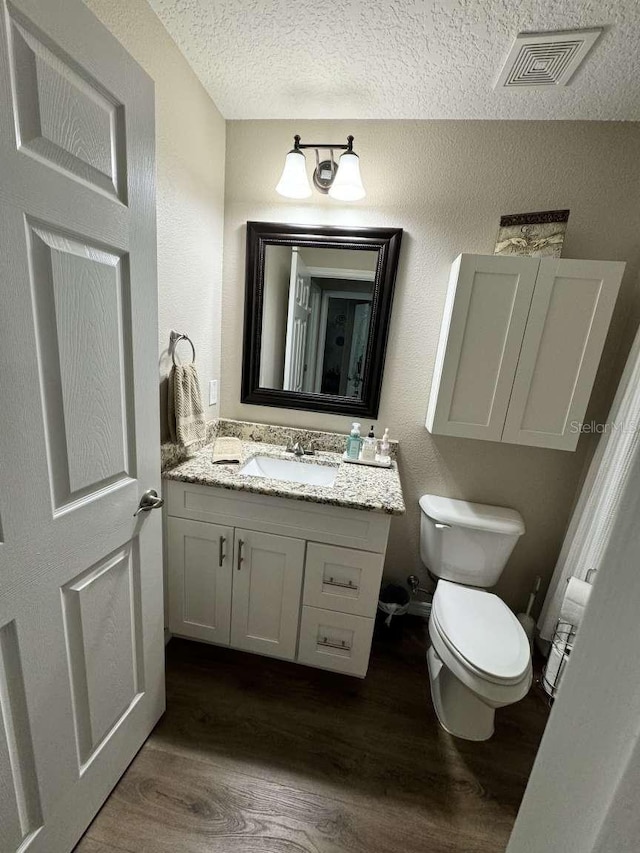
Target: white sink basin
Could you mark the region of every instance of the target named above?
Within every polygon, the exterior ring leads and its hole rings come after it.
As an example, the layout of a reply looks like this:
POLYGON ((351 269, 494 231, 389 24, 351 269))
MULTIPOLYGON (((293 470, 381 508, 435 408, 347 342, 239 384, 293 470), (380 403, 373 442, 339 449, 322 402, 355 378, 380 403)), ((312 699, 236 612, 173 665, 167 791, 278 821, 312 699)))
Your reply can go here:
POLYGON ((246 463, 240 471, 242 475, 266 478, 274 480, 293 482, 307 485, 326 486, 333 486, 338 468, 327 465, 321 465, 289 459, 283 459, 264 456, 255 456, 246 463))

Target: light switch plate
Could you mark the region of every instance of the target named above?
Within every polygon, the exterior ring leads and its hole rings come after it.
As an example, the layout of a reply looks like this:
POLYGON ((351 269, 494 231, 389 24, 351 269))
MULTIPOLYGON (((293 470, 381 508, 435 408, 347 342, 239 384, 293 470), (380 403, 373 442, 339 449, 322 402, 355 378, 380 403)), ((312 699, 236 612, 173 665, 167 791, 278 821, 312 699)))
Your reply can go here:
POLYGON ((209 404, 210 406, 218 404, 218 380, 210 380, 209 385, 209 404))

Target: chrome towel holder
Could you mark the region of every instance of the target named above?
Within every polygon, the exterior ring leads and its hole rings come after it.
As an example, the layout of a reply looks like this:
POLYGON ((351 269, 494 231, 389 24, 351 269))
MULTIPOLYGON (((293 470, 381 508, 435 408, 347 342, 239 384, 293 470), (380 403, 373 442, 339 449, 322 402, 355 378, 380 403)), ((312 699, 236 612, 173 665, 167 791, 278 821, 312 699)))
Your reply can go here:
POLYGON ((190 344, 192 351, 192 362, 195 362, 196 356, 195 346, 189 336, 183 333, 178 332, 174 330, 171 330, 170 335, 169 350, 171 354, 173 365, 177 367, 176 358, 176 350, 178 343, 182 340, 186 341, 190 344))

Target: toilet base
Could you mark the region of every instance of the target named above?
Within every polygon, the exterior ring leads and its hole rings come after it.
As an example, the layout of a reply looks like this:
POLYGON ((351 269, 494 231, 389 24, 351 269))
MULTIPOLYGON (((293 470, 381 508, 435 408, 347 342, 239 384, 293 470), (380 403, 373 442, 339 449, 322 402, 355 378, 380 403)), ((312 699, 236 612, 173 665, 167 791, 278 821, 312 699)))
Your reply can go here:
POLYGON ((476 741, 488 740, 494 733, 495 710, 482 701, 454 675, 443 663, 432 645, 427 652, 432 701, 440 724, 449 734, 462 739, 476 741))

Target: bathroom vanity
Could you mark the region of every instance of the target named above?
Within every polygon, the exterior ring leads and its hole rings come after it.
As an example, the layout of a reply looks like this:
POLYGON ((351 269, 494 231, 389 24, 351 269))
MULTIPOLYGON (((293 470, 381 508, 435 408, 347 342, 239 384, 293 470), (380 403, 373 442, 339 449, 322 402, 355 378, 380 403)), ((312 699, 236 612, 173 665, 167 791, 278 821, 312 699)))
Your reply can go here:
POLYGON ((194 457, 165 472, 165 496, 169 629, 173 635, 219 644, 362 677, 367 670, 391 517, 405 511, 396 463, 388 470, 345 464, 338 453, 323 451, 299 459, 285 452, 283 446, 244 441, 240 465, 213 465, 209 445, 194 457))

